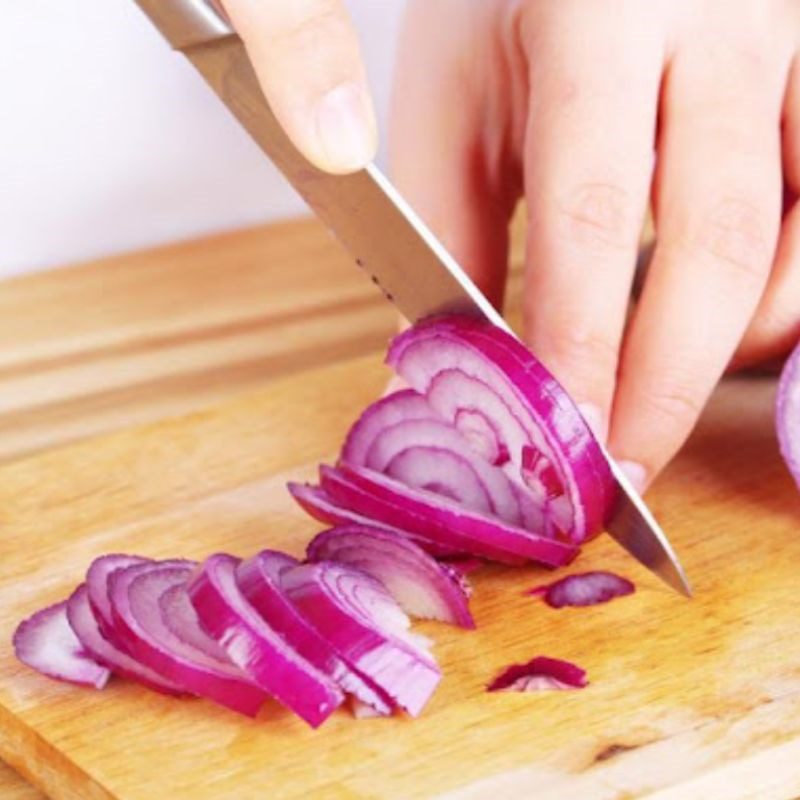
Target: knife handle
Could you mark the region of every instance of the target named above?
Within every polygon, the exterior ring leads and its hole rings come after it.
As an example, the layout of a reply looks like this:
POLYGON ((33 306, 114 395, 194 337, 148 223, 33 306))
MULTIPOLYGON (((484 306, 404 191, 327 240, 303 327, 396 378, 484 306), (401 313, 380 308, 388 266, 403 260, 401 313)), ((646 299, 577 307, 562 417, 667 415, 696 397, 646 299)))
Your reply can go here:
POLYGON ((234 30, 218 0, 134 0, 175 50, 181 50, 211 42, 235 34, 234 30))

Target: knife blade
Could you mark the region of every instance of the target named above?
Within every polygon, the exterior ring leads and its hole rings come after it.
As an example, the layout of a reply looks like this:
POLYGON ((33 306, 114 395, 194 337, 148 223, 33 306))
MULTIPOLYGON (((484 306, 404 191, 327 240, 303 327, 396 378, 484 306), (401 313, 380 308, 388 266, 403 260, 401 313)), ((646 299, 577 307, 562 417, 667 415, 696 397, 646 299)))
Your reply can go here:
MULTIPOLYGON (((514 336, 506 322, 376 166, 348 175, 331 175, 316 168, 294 147, 273 114, 259 84, 243 44, 214 0, 135 0, 173 47, 180 50, 312 209, 333 232, 389 300, 412 322, 434 314, 455 313, 480 316, 514 336)), ((621 469, 603 449, 618 487, 618 501, 606 529, 624 549, 675 590, 691 597, 689 582, 669 540, 621 469)))

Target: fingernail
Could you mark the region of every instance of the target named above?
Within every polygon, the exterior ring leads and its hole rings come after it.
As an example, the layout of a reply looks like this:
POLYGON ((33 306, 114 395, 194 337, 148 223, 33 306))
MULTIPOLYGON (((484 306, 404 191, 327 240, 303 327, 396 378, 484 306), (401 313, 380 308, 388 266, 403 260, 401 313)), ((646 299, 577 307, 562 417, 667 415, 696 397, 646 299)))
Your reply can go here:
POLYGON ((618 465, 624 473, 637 492, 643 493, 647 483, 647 472, 644 466, 636 462, 624 460, 618 462, 618 465))
POLYGON ((581 414, 591 429, 597 439, 605 443, 607 432, 607 425, 605 417, 597 406, 592 403, 579 403, 578 408, 581 414))
POLYGON ((373 158, 374 142, 373 130, 374 126, 370 103, 365 91, 360 85, 354 82, 340 84, 330 91, 321 99, 316 110, 316 130, 323 153, 331 169, 345 171, 355 170, 363 167, 373 158))

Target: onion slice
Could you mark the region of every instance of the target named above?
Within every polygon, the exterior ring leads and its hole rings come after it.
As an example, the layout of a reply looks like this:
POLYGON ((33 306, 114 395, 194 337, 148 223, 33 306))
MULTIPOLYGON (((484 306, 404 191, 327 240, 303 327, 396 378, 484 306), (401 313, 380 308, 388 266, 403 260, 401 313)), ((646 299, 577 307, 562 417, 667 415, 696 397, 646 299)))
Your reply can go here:
POLYGON ((133 555, 121 554, 109 554, 94 559, 89 568, 86 575, 86 583, 89 602, 93 611, 102 634, 119 648, 120 644, 116 639, 111 603, 109 596, 108 579, 113 572, 127 567, 145 563, 154 563, 149 559, 133 555))
POLYGON ((366 675, 398 704, 414 717, 420 713, 441 679, 441 674, 433 658, 422 645, 420 638, 408 632, 409 620, 382 584, 364 572, 345 565, 328 562, 300 565, 282 573, 282 584, 290 600, 304 616, 331 644, 343 660, 360 673, 366 675))
POLYGON ((391 715, 394 705, 389 697, 366 676, 359 673, 344 662, 327 639, 314 628, 288 599, 281 585, 281 575, 287 570, 300 565, 297 560, 286 554, 277 551, 265 550, 238 565, 236 572, 236 580, 241 592, 264 619, 299 653, 320 670, 327 674, 346 692, 352 695, 358 703, 369 706, 377 716, 391 715))
POLYGON ((195 568, 193 562, 167 561, 139 564, 112 572, 109 577, 109 592, 115 629, 126 648, 136 659, 189 692, 205 697, 245 715, 256 716, 267 695, 263 690, 255 686, 227 657, 223 650, 208 636, 202 649, 191 643, 202 639, 203 633, 196 618, 191 619, 184 604, 180 623, 165 621, 160 598, 174 586, 183 586, 195 568), (193 627, 193 632, 178 636, 173 630, 176 624, 193 627))
POLYGON ((234 663, 260 687, 315 728, 322 724, 344 700, 344 695, 336 684, 291 647, 250 604, 237 585, 235 572, 241 560, 225 554, 215 554, 206 559, 188 582, 187 592, 205 631, 217 641, 234 663))
POLYGON ((600 531, 613 499, 613 478, 600 446, 567 393, 547 370, 513 337, 491 324, 465 317, 444 317, 422 322, 396 337, 389 350, 386 362, 416 390, 421 393, 436 412, 455 425, 460 415, 481 413, 485 421, 483 431, 495 431, 500 440, 492 445, 498 453, 505 449, 517 475, 521 474, 523 448, 533 447, 555 470, 569 503, 568 514, 564 520, 560 514, 557 521, 574 542, 579 543, 600 531))
POLYGON ((775 421, 780 450, 783 458, 795 481, 800 489, 800 343, 786 361, 781 373, 777 391, 775 421))
POLYGON ((183 693, 181 687, 140 663, 125 652, 119 649, 101 633, 98 621, 90 603, 86 584, 80 584, 67 601, 67 615, 69 623, 84 649, 93 659, 118 675, 142 684, 153 690, 170 695, 178 695, 183 693))
POLYGON ((336 501, 348 506, 364 516, 369 516, 391 526, 438 542, 453 553, 467 554, 512 564, 532 560, 552 566, 567 565, 579 553, 576 546, 539 536, 526 530, 506 524, 496 518, 470 511, 456 503, 423 490, 414 490, 379 473, 343 464, 339 469, 324 466, 320 468, 322 486, 336 501))
POLYGON ((357 513, 351 509, 339 504, 321 487, 289 482, 287 488, 299 505, 311 516, 320 521, 334 526, 352 524, 381 528, 413 540, 423 549, 435 556, 446 556, 454 554, 452 550, 434 541, 408 531, 398 529, 366 516, 357 513))
POLYGON ((69 624, 67 613, 67 601, 62 601, 37 612, 19 624, 13 636, 13 644, 16 656, 23 663, 44 675, 57 680, 98 689, 104 688, 111 674, 109 669, 96 661, 86 650, 69 624))
POLYGON ((421 619, 434 619, 470 629, 476 627, 468 606, 468 596, 463 587, 460 576, 404 537, 376 528, 350 525, 331 529, 318 534, 307 546, 307 558, 311 561, 332 561, 351 565, 363 570, 381 581, 406 613, 421 619))
POLYGON ((502 671, 487 688, 488 692, 503 691, 526 692, 534 691, 583 689, 588 683, 585 670, 570 662, 543 656, 539 656, 524 664, 511 665, 502 671))
POLYGON ((549 584, 533 588, 526 593, 532 595, 541 595, 547 604, 554 608, 561 608, 566 606, 583 607, 604 603, 616 598, 634 593, 636 587, 630 580, 606 571, 592 571, 567 576, 549 584))

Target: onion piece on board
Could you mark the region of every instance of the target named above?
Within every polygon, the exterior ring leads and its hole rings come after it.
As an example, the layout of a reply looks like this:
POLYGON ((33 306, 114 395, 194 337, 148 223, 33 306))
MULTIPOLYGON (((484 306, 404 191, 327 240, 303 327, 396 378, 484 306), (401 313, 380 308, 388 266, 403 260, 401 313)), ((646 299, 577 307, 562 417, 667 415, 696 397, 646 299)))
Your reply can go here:
POLYGON ((217 641, 234 663, 260 687, 315 728, 322 724, 344 700, 344 694, 330 677, 318 669, 295 650, 246 599, 236 582, 236 570, 241 560, 226 554, 215 554, 206 559, 188 582, 187 593, 205 631, 217 641))
POLYGON ((526 594, 543 597, 546 603, 555 609, 568 606, 582 607, 605 603, 615 598, 635 593, 635 586, 630 580, 606 571, 592 571, 567 576, 551 583, 528 590, 526 594))
POLYGON ((488 692, 505 691, 523 692, 538 691, 580 689, 588 685, 585 670, 570 662, 538 655, 526 664, 518 664, 509 666, 498 675, 487 688, 488 692))
POLYGON ((101 633, 97 619, 89 601, 87 584, 80 584, 67 601, 67 614, 69 623, 85 650, 92 658, 118 675, 140 683, 158 692, 173 695, 183 694, 181 687, 136 660, 127 653, 119 649, 101 633))
POLYGON ((344 662, 327 639, 320 634, 290 602, 281 585, 281 576, 286 570, 299 565, 299 561, 288 555, 277 551, 265 550, 238 565, 236 572, 236 577, 239 588, 251 604, 290 645, 319 669, 327 674, 346 692, 352 695, 355 700, 372 708, 376 716, 391 715, 394 705, 390 698, 366 676, 359 673, 344 662))
POLYGON ((96 661, 85 649, 70 625, 67 616, 67 601, 62 601, 37 612, 20 623, 13 636, 13 644, 16 656, 21 662, 44 675, 57 680, 98 689, 104 688, 111 674, 110 670, 96 661))
POLYGON ((136 565, 110 573, 109 591, 115 628, 126 649, 138 660, 187 691, 207 698, 245 715, 255 716, 268 695, 231 663, 224 651, 209 636, 202 650, 190 642, 203 638, 198 620, 189 618, 182 623, 197 630, 178 637, 164 618, 160 597, 174 586, 184 585, 196 566, 193 562, 169 561, 136 565))
POLYGON ((372 575, 383 583, 404 611, 412 616, 423 619, 434 619, 467 628, 474 628, 475 624, 468 607, 468 596, 463 587, 462 578, 450 568, 440 563, 408 539, 378 528, 351 525, 334 528, 319 534, 308 544, 306 552, 310 561, 333 561, 352 565, 372 575))
POLYGON ((292 602, 304 616, 332 645, 343 660, 360 673, 366 675, 400 706, 415 717, 420 713, 441 679, 441 674, 433 658, 422 645, 421 639, 408 632, 409 620, 382 584, 366 573, 349 566, 327 562, 304 564, 285 571, 281 577, 283 587, 292 602))

